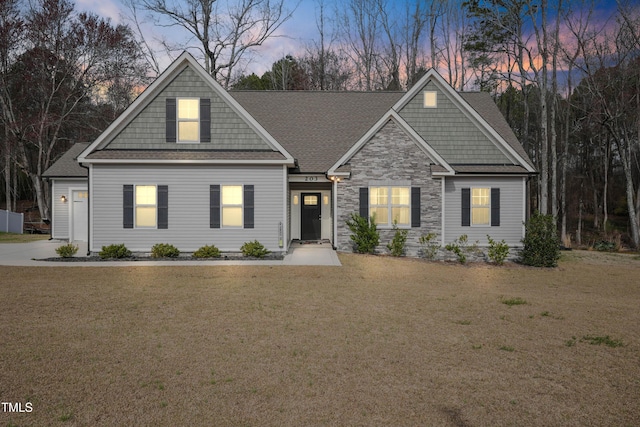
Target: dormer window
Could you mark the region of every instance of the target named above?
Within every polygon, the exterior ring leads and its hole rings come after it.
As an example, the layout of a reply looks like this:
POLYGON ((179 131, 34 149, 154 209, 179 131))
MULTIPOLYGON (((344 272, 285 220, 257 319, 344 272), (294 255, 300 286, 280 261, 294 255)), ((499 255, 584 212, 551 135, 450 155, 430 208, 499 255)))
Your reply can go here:
POLYGON ((425 91, 423 94, 423 107, 426 108, 437 108, 437 92, 435 91, 425 91))
POLYGON ((177 113, 178 127, 177 142, 199 142, 199 122, 200 116, 199 99, 189 98, 182 98, 177 100, 177 113))

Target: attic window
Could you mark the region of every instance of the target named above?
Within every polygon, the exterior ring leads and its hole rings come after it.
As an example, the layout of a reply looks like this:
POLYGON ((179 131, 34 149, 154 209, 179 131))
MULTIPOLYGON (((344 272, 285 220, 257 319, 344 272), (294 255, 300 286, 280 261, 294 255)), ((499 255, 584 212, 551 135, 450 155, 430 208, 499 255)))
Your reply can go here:
POLYGON ((177 111, 178 125, 178 142, 199 142, 199 117, 200 113, 199 108, 199 99, 187 98, 185 99, 178 99, 177 111))
POLYGON ((437 92, 435 91, 425 91, 423 94, 424 98, 423 100, 423 104, 424 108, 436 108, 437 106, 437 92))

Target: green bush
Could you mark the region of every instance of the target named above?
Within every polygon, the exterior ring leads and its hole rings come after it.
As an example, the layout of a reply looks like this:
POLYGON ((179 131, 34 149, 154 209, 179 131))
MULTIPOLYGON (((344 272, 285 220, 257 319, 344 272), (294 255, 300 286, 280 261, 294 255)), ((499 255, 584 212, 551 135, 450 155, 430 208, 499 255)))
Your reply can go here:
POLYGON ((72 257, 76 254, 79 249, 79 247, 78 246, 71 243, 70 243, 57 247, 55 250, 58 255, 63 258, 68 258, 72 257))
POLYGON ((497 242, 488 235, 487 234, 487 238, 489 243, 488 256, 491 261, 498 265, 503 265, 505 261, 509 254, 509 247, 504 240, 497 242))
POLYGON ((366 253, 373 254, 380 241, 380 237, 375 222, 375 216, 372 216, 369 220, 355 213, 351 213, 351 219, 346 222, 347 226, 353 234, 350 237, 355 244, 354 251, 358 253, 366 253))
POLYGON ((397 226, 397 221, 394 221, 393 228, 396 231, 392 240, 387 246, 392 256, 399 257, 405 255, 405 248, 408 235, 408 230, 404 229, 400 230, 397 226))
POLYGON ((151 258, 172 258, 180 256, 180 251, 174 246, 170 244, 162 243, 158 243, 153 246, 151 250, 151 258))
POLYGON ((470 246, 468 242, 468 236, 465 234, 445 246, 445 249, 449 251, 454 253, 457 257, 459 262, 462 264, 466 263, 467 259, 467 254, 477 251, 477 242, 470 246))
POLYGON ((619 250, 618 245, 614 242, 603 240, 600 241, 594 244, 593 248, 597 251, 608 252, 615 252, 619 250))
POLYGON ((241 247, 241 251, 244 256, 248 257, 263 258, 270 253, 259 241, 255 240, 252 242, 245 242, 241 247))
POLYGON ((560 254, 560 241, 557 232, 554 219, 552 215, 543 215, 536 211, 525 225, 525 238, 522 240, 523 244, 523 248, 520 254, 519 260, 522 264, 539 267, 556 267, 560 254))
POLYGON ((117 258, 115 259, 126 258, 131 257, 131 251, 128 250, 124 244, 112 244, 107 246, 102 246, 102 250, 99 253, 100 258, 104 259, 117 258))
POLYGON ((221 254, 220 250, 214 245, 205 245, 193 253, 193 258, 220 258, 221 254))
POLYGON ((427 233, 429 234, 423 235, 419 238, 419 242, 422 248, 422 253, 424 257, 431 260, 434 259, 437 254, 439 249, 440 249, 440 245, 436 239, 437 235, 432 232, 427 233))

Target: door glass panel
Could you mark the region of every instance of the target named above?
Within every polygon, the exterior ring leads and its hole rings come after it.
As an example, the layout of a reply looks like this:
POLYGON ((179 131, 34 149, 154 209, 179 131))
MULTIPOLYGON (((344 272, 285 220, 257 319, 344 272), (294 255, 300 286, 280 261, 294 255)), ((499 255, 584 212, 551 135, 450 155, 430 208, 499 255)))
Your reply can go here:
POLYGON ((305 195, 303 201, 304 205, 309 206, 314 206, 318 205, 318 197, 315 195, 305 195))

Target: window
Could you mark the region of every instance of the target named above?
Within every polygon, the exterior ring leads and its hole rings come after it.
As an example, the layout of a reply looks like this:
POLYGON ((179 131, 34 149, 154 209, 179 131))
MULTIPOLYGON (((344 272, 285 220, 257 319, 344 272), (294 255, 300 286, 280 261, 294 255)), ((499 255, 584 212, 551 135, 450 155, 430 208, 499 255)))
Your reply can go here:
POLYGON ((411 227, 411 194, 410 187, 369 187, 369 215, 375 215, 376 225, 391 227, 396 220, 399 227, 411 227))
POLYGON ((491 221, 491 205, 490 188, 472 188, 471 195, 471 225, 490 225, 491 221))
POLYGON ((221 186, 221 200, 222 222, 222 227, 243 227, 243 187, 240 185, 227 185, 225 186, 221 186))
POLYGON ((199 99, 185 98, 187 99, 178 99, 177 104, 178 137, 178 142, 199 142, 199 132, 200 104, 199 99))
POLYGON ((135 185, 135 228, 155 228, 157 224, 157 206, 156 187, 147 185, 135 185))
POLYGON ((425 91, 423 94, 423 107, 426 108, 436 108, 437 106, 437 92, 433 91, 425 91))

